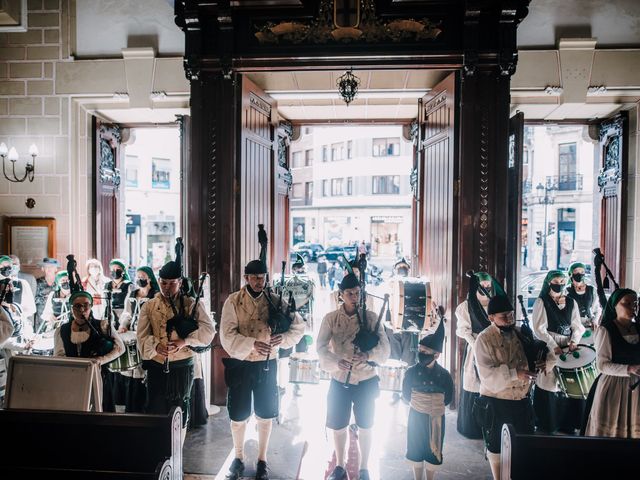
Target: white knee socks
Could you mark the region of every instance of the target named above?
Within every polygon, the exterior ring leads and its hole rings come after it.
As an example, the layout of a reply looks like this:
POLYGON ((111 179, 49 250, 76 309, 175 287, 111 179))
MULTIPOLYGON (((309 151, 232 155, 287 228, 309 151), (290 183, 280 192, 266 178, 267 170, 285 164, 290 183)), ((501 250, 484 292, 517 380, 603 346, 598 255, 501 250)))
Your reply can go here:
POLYGON ((344 468, 345 466, 346 445, 348 436, 347 433, 348 427, 338 430, 333 430, 334 446, 336 457, 336 465, 344 468))
POLYGON ((233 442, 235 453, 235 457, 241 459, 239 460, 244 460, 244 445, 245 433, 247 424, 247 420, 238 422, 231 420, 231 430, 233 442))
POLYGON ((258 459, 266 462, 267 458, 267 451, 271 432, 273 423, 273 419, 264 419, 256 416, 258 435, 258 459))
POLYGON ((413 470, 414 480, 423 480, 424 470, 423 462, 416 462, 410 461, 413 470))
POLYGON ((370 429, 359 428, 358 433, 359 437, 360 457, 360 469, 368 469, 368 464, 369 456, 372 444, 372 430, 370 429))

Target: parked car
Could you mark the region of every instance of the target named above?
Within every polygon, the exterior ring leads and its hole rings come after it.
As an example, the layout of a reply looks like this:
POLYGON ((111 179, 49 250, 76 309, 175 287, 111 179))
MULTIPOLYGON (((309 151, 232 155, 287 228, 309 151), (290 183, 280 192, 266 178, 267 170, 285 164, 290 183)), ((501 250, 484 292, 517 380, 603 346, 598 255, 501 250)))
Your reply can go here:
POLYGON ((313 262, 317 261, 318 255, 324 253, 324 248, 321 244, 315 243, 300 242, 293 246, 292 251, 301 255, 306 262, 313 262))
POLYGON ((336 261, 344 254, 349 258, 345 251, 343 247, 339 246, 330 246, 324 250, 323 254, 328 261, 336 261))

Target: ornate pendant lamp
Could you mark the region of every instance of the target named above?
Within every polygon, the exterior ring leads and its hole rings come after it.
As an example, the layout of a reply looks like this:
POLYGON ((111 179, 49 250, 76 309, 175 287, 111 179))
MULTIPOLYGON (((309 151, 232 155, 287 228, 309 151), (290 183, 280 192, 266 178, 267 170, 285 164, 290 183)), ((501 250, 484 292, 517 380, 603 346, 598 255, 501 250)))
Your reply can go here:
POLYGON ((361 80, 353 74, 351 69, 337 79, 337 84, 340 95, 347 105, 347 106, 353 101, 357 94, 359 85, 361 80))

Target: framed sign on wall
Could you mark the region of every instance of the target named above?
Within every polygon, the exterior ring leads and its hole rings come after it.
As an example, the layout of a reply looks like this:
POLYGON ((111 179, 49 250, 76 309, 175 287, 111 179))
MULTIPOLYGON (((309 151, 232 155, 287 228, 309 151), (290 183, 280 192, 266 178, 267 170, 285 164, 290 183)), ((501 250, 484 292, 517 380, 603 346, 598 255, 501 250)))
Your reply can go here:
POLYGON ((52 218, 8 217, 5 220, 5 239, 4 252, 15 255, 20 259, 21 265, 30 266, 35 266, 45 257, 55 258, 57 253, 56 248, 56 220, 52 218))

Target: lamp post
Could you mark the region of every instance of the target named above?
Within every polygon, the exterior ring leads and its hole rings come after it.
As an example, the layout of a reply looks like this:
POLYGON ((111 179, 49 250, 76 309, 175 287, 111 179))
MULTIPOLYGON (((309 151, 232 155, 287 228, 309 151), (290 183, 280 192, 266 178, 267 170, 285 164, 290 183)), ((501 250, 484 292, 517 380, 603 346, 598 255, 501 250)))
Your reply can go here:
POLYGON ((549 195, 550 190, 554 190, 550 186, 548 180, 545 184, 539 183, 536 188, 537 194, 537 200, 539 204, 544 204, 544 233, 542 241, 542 245, 543 249, 542 253, 541 270, 548 270, 547 245, 548 230, 547 211, 548 205, 554 203, 553 197, 549 195))

